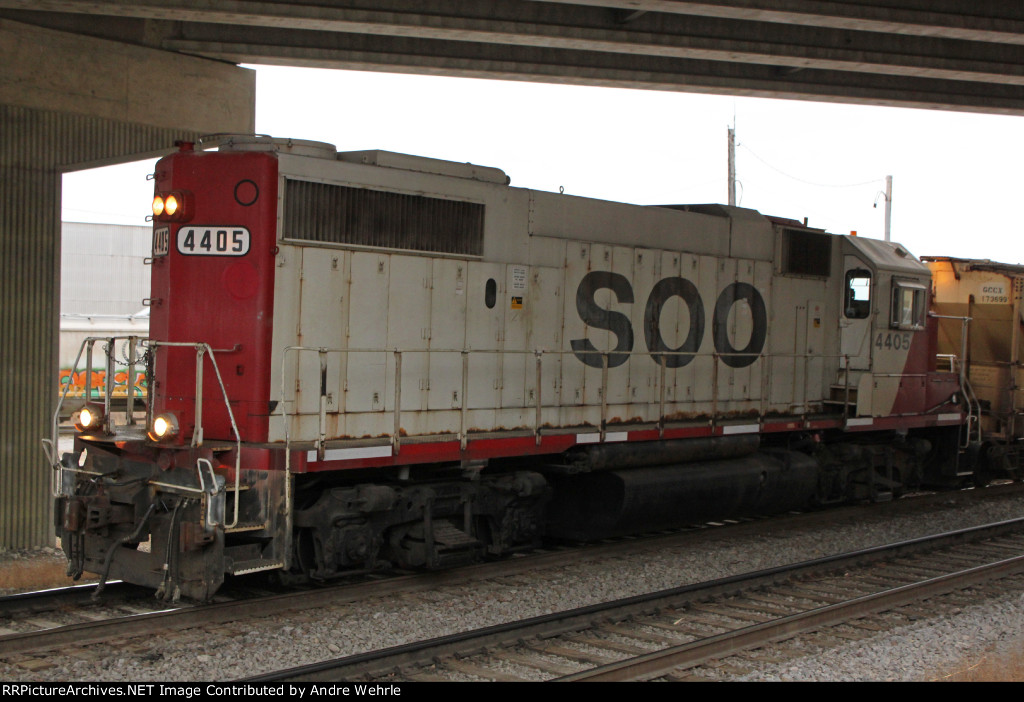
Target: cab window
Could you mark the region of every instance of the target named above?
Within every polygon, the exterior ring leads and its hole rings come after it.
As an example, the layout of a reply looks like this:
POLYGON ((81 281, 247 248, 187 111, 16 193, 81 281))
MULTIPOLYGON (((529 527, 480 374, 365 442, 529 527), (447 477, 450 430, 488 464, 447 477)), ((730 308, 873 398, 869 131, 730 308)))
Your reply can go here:
POLYGON ((906 330, 917 330, 924 329, 926 312, 926 290, 924 286, 914 283, 897 281, 893 281, 892 300, 891 327, 906 330))
POLYGON ((871 272, 863 269, 849 270, 846 275, 844 314, 848 319, 864 319, 870 315, 871 305, 871 272))

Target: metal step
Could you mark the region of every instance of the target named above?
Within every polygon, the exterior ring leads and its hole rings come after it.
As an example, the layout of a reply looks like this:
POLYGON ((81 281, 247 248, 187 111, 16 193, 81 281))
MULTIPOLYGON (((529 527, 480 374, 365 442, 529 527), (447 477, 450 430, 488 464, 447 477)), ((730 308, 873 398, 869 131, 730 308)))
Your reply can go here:
POLYGON ((233 563, 230 572, 233 575, 243 575, 263 571, 283 568, 284 564, 280 561, 267 559, 253 559, 233 563))
POLYGON ((248 522, 250 523, 241 522, 238 524, 229 528, 225 528, 225 533, 233 533, 264 530, 269 527, 266 522, 248 522))
MULTIPOLYGON (((843 402, 847 395, 847 388, 843 385, 830 385, 830 402, 843 402)), ((848 390, 849 392, 849 404, 855 404, 857 400, 857 386, 850 386, 848 390)))
POLYGON ((449 522, 445 520, 439 520, 433 524, 433 535, 435 544, 439 547, 446 549, 452 549, 469 548, 481 545, 479 540, 467 534, 463 531, 457 528, 449 522))

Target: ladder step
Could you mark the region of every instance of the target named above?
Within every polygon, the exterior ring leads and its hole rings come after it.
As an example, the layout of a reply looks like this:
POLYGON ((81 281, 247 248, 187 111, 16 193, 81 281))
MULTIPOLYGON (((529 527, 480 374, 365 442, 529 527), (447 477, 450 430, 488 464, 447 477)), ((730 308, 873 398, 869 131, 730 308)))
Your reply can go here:
POLYGON ((442 520, 434 523, 434 542, 439 546, 450 549, 456 549, 476 546, 480 544, 479 540, 467 534, 453 525, 449 522, 442 520))
POLYGON ((233 533, 264 530, 269 527, 266 522, 255 522, 247 523, 241 522, 238 524, 229 528, 225 528, 225 533, 233 533))
POLYGON ((242 575, 257 572, 275 569, 279 569, 284 567, 283 562, 269 559, 252 559, 233 563, 230 572, 233 575, 242 575))

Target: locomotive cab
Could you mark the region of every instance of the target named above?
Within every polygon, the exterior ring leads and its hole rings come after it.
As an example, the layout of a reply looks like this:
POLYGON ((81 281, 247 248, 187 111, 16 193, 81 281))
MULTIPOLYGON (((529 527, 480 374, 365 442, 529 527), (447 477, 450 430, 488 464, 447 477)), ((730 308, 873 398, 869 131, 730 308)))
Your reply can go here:
POLYGON ((842 238, 842 302, 838 313, 841 357, 837 384, 850 393, 852 417, 877 417, 914 412, 923 412, 940 400, 952 379, 947 375, 937 374, 934 341, 928 334, 927 320, 930 274, 929 269, 897 244, 851 236, 842 238))

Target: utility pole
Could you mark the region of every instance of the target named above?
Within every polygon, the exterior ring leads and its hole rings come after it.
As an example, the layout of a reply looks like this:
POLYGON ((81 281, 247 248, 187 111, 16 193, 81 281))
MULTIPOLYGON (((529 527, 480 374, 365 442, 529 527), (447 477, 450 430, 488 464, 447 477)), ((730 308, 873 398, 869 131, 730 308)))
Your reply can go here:
POLYGON ((884 239, 886 242, 890 242, 891 220, 892 188, 893 177, 887 174, 886 179, 885 208, 885 216, 884 239))
POLYGON ((893 176, 889 175, 886 178, 886 189, 884 193, 878 192, 875 197, 874 207, 877 208, 877 200, 878 196, 883 196, 885 200, 884 241, 889 242, 891 233, 891 212, 892 190, 892 184, 893 176))
POLYGON ((735 129, 731 126, 728 130, 728 206, 736 206, 736 179, 735 156, 735 129))

